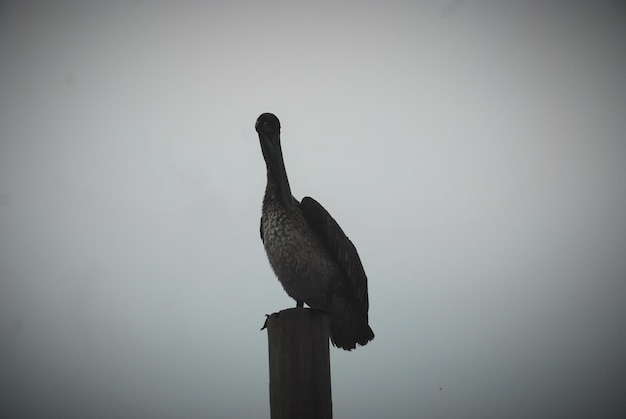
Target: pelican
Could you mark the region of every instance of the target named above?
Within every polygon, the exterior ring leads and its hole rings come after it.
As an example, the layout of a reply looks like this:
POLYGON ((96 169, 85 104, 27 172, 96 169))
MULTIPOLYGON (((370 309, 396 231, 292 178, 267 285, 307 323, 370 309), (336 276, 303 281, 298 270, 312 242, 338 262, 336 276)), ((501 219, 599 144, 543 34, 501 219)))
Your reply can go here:
POLYGON ((296 307, 302 308, 305 302, 311 308, 324 311, 328 314, 331 341, 334 346, 347 350, 355 349, 357 344, 365 345, 375 337, 368 323, 368 311, 369 307, 366 275, 356 249, 337 223, 325 209, 311 197, 304 197, 300 203, 292 195, 282 155, 280 140, 280 120, 272 113, 264 113, 258 117, 255 125, 267 169, 267 183, 263 201, 260 228, 261 239, 274 272, 289 296, 296 300, 296 307))

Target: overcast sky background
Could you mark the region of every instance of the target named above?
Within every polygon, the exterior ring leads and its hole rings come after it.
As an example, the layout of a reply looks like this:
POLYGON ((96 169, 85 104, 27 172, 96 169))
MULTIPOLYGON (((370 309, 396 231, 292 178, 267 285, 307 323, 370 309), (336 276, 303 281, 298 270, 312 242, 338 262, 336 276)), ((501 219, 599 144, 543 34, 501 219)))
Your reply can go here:
POLYGON ((267 335, 259 330, 266 314, 294 306, 271 271, 258 235, 266 169, 253 125, 260 112, 273 112, 281 119, 285 164, 296 199, 310 194, 324 205, 356 244, 369 279, 370 323, 377 338, 352 353, 331 348, 333 406, 335 418, 626 418, 626 12, 606 2, 467 1, 409 2, 291 2, 2 2, 0 15, 0 417, 110 418, 269 418, 267 335))

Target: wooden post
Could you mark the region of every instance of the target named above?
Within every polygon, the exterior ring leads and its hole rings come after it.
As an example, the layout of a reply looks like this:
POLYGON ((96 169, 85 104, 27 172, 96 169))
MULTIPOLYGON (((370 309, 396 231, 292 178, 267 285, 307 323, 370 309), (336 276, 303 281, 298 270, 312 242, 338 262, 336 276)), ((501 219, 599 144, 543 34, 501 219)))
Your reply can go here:
POLYGON ((293 308, 275 313, 268 317, 266 324, 268 331, 270 387, 270 401, 271 419, 332 419, 332 413, 328 321, 325 313, 311 309, 293 308))

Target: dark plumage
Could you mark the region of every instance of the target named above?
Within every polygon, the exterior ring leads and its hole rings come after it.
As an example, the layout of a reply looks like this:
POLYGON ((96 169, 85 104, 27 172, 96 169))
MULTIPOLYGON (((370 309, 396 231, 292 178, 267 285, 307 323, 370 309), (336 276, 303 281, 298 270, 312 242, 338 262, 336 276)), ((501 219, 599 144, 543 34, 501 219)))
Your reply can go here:
POLYGON ((354 349, 356 344, 365 345, 375 337, 368 323, 368 307, 367 278, 355 247, 329 213, 314 199, 305 196, 300 203, 292 196, 284 164, 280 143, 280 122, 274 114, 264 113, 256 121, 255 128, 258 133, 263 154, 267 167, 267 184, 263 203, 260 232, 268 258, 273 269, 288 295, 295 299, 299 308, 305 303, 315 309, 327 311, 329 318, 331 340, 335 346, 348 350, 354 349))

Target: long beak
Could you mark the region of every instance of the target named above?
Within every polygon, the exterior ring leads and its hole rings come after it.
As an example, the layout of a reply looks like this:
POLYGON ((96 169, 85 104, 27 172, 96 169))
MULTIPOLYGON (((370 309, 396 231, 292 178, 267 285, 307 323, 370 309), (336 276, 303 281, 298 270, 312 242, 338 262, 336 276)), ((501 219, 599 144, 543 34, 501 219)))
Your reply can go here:
POLYGON ((261 141, 261 145, 264 157, 269 170, 272 172, 278 184, 280 196, 284 207, 290 210, 295 210, 295 203, 291 192, 280 145, 280 139, 278 136, 275 138, 270 138, 264 133, 259 133, 259 136, 262 136, 261 141))

